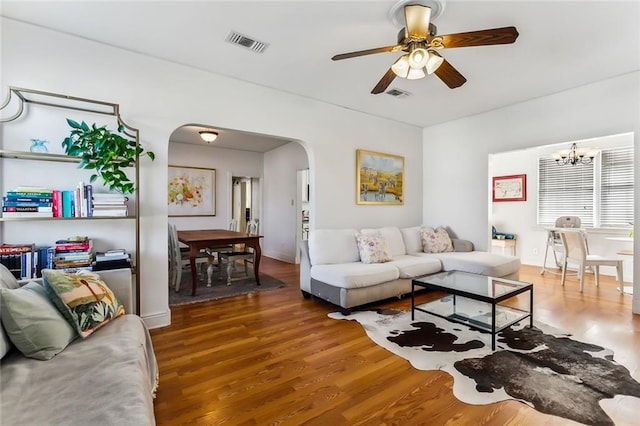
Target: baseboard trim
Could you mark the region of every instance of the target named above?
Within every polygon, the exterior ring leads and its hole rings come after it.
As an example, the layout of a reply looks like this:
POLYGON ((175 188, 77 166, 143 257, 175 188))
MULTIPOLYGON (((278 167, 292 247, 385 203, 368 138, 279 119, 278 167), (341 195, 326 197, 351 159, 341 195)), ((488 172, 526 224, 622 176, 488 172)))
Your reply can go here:
POLYGON ((142 318, 146 325, 149 329, 160 328, 168 326, 171 324, 171 311, 167 310, 166 312, 160 313, 144 316, 142 318))
POLYGON ((295 259, 291 259, 291 258, 285 255, 281 255, 273 253, 265 253, 263 250, 262 255, 262 256, 267 257, 284 262, 289 263, 295 263, 295 259))

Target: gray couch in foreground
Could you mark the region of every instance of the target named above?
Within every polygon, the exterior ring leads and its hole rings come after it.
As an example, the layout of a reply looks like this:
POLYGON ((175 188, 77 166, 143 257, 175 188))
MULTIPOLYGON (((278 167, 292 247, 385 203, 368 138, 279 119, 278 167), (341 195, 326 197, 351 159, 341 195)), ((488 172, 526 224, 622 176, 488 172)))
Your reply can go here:
POLYGON ((411 292, 411 279, 440 272, 456 270, 490 276, 507 278, 517 280, 519 276, 520 258, 473 250, 473 245, 470 241, 452 238, 454 251, 442 253, 423 253, 420 226, 406 228, 388 227, 372 229, 331 229, 311 230, 308 241, 303 241, 301 250, 300 281, 301 291, 305 297, 316 296, 341 307, 343 313, 347 313, 354 307, 394 297, 398 297, 411 292), (380 233, 387 242, 393 259, 389 262, 365 264, 361 262, 356 237, 357 232, 368 233, 380 233))
MULTIPOLYGON (((153 404, 158 374, 156 361, 148 331, 141 318, 135 315, 126 314, 110 321, 85 339, 77 338, 51 359, 41 360, 26 357, 12 345, 4 326, 0 332, 0 352, 2 356, 0 367, 0 425, 155 425, 153 404)), ((100 276, 124 306, 126 312, 133 312, 131 277, 131 271, 126 269, 99 272, 100 276)), ((0 289, 16 289, 19 284, 7 269, 0 265, 0 289)))

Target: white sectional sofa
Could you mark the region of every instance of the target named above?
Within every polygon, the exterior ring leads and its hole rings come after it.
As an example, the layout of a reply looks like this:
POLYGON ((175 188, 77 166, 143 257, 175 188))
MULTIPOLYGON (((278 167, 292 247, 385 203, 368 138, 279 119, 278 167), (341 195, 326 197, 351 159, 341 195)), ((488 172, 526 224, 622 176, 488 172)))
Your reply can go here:
POLYGON ((303 242, 300 269, 300 285, 304 297, 315 296, 340 306, 343 313, 348 313, 354 307, 394 297, 398 297, 411 292, 411 279, 444 271, 457 270, 491 276, 519 279, 520 258, 473 250, 473 244, 469 241, 452 238, 453 252, 431 253, 424 253, 420 226, 406 228, 390 227, 371 229, 329 229, 311 230, 308 241, 303 242), (363 234, 379 233, 387 243, 392 260, 381 263, 362 263, 356 237, 359 232, 363 234))

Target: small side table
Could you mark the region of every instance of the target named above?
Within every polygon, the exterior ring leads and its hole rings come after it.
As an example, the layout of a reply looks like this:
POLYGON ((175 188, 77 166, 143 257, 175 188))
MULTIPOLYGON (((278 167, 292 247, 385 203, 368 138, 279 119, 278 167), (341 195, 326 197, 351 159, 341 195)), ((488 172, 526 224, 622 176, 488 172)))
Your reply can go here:
POLYGON ((512 256, 516 256, 516 239, 492 239, 491 246, 494 253, 496 248, 501 248, 501 254, 508 254, 512 256))

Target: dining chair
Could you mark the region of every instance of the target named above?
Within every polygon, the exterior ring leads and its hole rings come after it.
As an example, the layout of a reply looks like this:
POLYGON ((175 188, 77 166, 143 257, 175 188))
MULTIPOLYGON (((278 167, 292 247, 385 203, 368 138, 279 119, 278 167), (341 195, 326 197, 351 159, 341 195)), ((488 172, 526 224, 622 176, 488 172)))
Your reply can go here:
MULTIPOLYGON (((231 252, 223 252, 219 253, 221 261, 221 264, 226 265, 227 285, 231 285, 232 277, 232 271, 236 262, 239 260, 244 260, 244 271, 246 276, 249 276, 248 269, 248 263, 254 264, 255 256, 254 249, 243 245, 241 249, 236 248, 231 252)), ((249 235, 259 235, 259 223, 257 219, 254 219, 247 222, 246 233, 249 235)))
MULTIPOLYGON (((175 288, 176 293, 180 291, 181 280, 183 269, 190 268, 190 254, 188 249, 181 248, 178 239, 176 226, 170 223, 168 226, 169 231, 168 235, 169 257, 169 286, 175 288)), ((206 265, 207 282, 207 286, 211 286, 214 265, 212 265, 209 255, 204 251, 200 251, 196 259, 197 270, 203 269, 206 265)))
POLYGON ((580 292, 582 292, 584 287, 584 276, 588 267, 592 267, 595 278, 595 284, 599 287, 599 266, 614 266, 616 269, 618 282, 620 291, 624 290, 623 275, 623 260, 589 253, 587 242, 587 237, 585 231, 581 229, 564 229, 558 231, 560 235, 564 248, 564 257, 562 267, 562 278, 561 283, 564 287, 568 262, 571 261, 578 263, 578 275, 580 287, 580 292))
MULTIPOLYGON (((219 266, 219 256, 221 252, 230 252, 234 251, 234 245, 226 245, 219 247, 214 247, 206 248, 205 251, 208 254, 210 266, 213 267, 219 266)), ((238 230, 238 220, 232 218, 229 222, 227 226, 227 230, 237 232, 238 230)))
MULTIPOLYGON (((543 266, 540 274, 543 275, 546 271, 556 275, 559 273, 546 270, 547 256, 550 249, 553 255, 556 267, 560 269, 562 268, 562 262, 564 255, 564 247, 559 233, 554 229, 547 229, 547 240, 543 262, 543 266)), ((577 216, 559 216, 555 222, 555 228, 581 228, 581 219, 577 216)))

